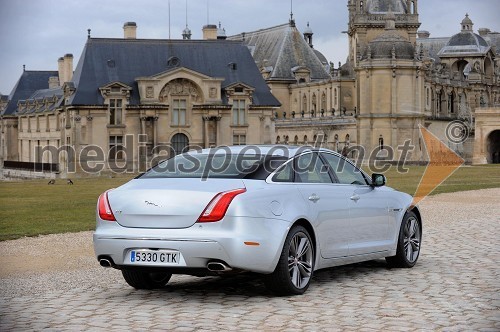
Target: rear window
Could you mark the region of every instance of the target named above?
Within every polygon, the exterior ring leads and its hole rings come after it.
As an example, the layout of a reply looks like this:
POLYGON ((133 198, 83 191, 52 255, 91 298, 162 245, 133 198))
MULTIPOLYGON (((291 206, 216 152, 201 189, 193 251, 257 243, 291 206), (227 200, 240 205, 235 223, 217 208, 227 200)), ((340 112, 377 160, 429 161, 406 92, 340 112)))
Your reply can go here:
POLYGON ((181 154, 162 162, 145 173, 139 178, 199 178, 204 179, 208 178, 251 179, 264 179, 287 159, 283 157, 248 154, 201 154, 197 152, 181 154))

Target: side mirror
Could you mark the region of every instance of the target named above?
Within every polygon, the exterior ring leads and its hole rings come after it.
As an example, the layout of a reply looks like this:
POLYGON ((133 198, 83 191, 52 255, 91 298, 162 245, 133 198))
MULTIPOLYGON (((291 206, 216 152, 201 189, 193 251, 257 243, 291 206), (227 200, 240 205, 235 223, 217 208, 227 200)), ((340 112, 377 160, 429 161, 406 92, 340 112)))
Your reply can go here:
POLYGON ((385 185, 386 183, 386 179, 385 175, 381 174, 374 173, 373 175, 372 173, 372 186, 375 187, 380 187, 385 185))

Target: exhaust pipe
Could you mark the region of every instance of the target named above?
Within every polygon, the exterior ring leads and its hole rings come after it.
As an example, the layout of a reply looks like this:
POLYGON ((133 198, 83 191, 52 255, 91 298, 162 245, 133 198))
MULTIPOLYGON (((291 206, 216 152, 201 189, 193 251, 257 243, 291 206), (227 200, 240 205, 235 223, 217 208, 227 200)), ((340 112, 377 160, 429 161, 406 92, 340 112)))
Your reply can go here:
POLYGON ((102 267, 109 268, 113 266, 112 262, 109 259, 103 258, 99 260, 99 262, 102 267))
POLYGON ((232 268, 222 262, 210 262, 207 264, 207 268, 209 271, 216 272, 227 272, 232 270, 232 268))

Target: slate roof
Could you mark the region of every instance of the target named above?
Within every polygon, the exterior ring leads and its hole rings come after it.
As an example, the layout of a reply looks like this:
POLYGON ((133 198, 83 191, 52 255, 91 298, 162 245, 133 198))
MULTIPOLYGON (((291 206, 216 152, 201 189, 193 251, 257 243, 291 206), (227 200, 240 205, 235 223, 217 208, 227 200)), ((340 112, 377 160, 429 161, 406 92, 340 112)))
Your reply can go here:
POLYGON ((236 83, 243 83, 255 88, 253 99, 253 104, 259 106, 280 106, 279 102, 271 93, 269 89, 246 46, 239 42, 220 40, 165 40, 143 39, 111 39, 89 38, 86 44, 75 71, 73 79, 76 90, 69 103, 73 105, 102 105, 104 101, 98 88, 113 82, 121 82, 133 88, 131 92, 130 105, 136 105, 140 103, 140 97, 135 80, 140 77, 147 77, 180 67, 187 68, 211 77, 217 77, 224 78, 223 87, 236 83), (179 61, 175 67, 169 66, 168 61, 175 56, 179 61), (230 63, 236 63, 236 69, 231 69, 230 63))
POLYGON ((496 32, 494 32, 487 34, 484 38, 488 43, 491 46, 495 46, 497 55, 500 55, 500 33, 496 32))
POLYGON ((28 71, 23 71, 23 72, 20 78, 13 89, 9 97, 9 101, 6 108, 2 114, 3 115, 12 115, 16 111, 17 107, 18 101, 27 99, 31 97, 37 90, 44 89, 48 89, 48 84, 49 78, 55 76, 59 76, 57 71, 28 71))
POLYGON ((405 1, 401 0, 366 0, 366 9, 368 12, 373 14, 386 13, 390 11, 394 13, 401 14, 408 13, 408 9, 405 1))
POLYGON ((313 49, 308 44, 304 39, 302 35, 294 25, 287 23, 273 27, 252 32, 247 32, 232 36, 227 38, 231 40, 240 40, 250 48, 253 57, 259 68, 265 67, 271 71, 268 80, 296 80, 291 69, 299 66, 306 67, 311 71, 311 80, 318 80, 329 79, 330 76, 313 49))
MULTIPOLYGON (((417 42, 418 48, 422 44, 429 56, 439 62, 439 53, 449 42, 452 43, 451 40, 454 37, 439 37, 435 38, 417 38, 417 42)), ((490 46, 496 46, 496 54, 500 54, 500 33, 493 32, 488 34, 483 38, 477 34, 476 36, 480 37, 484 41, 490 46)), ((485 46, 482 41, 479 45, 483 50, 485 46)), ((458 40, 453 42, 453 44, 459 42, 458 40)), ((459 54, 455 53, 454 56, 459 56, 459 54)))
POLYGON ((425 51, 429 56, 437 61, 439 61, 438 53, 448 42, 450 38, 451 37, 440 37, 436 38, 418 38, 417 40, 417 44, 418 48, 422 45, 425 51))
POLYGON ((19 100, 25 104, 25 107, 20 107, 16 110, 15 114, 25 114, 45 112, 49 112, 53 111, 62 105, 64 98, 64 94, 61 86, 56 88, 38 90, 26 100, 19 100))
MULTIPOLYGON (((395 57, 399 59, 413 59, 414 57, 415 49, 411 43, 411 42, 406 39, 393 30, 387 30, 369 43, 370 50, 371 54, 371 58, 376 59, 388 59, 392 57, 392 52, 394 48, 395 53, 395 57)), ((364 53, 364 58, 368 57, 368 49, 364 53)))
POLYGON ((458 33, 451 37, 445 47, 444 47, 439 51, 438 56, 450 56, 454 57, 458 54, 463 55, 481 55, 486 53, 490 50, 490 46, 488 44, 480 35, 476 34, 471 31, 463 31, 458 33))

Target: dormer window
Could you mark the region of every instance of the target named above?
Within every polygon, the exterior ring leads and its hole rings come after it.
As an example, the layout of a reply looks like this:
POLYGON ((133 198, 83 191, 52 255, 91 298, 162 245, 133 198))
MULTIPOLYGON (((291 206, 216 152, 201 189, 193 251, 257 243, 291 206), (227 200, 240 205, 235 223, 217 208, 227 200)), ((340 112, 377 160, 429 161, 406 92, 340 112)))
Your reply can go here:
POLYGON ((293 75, 297 81, 299 83, 303 83, 310 82, 311 78, 311 72, 307 67, 301 66, 297 66, 291 69, 293 75))
POLYGON ((245 100, 233 100, 233 124, 236 125, 244 125, 246 124, 246 120, 245 111, 246 111, 245 100))
POLYGON ((123 114, 123 100, 121 99, 110 99, 109 102, 109 124, 112 125, 118 125, 122 124, 123 114))
POLYGON ((108 124, 114 126, 123 124, 125 116, 124 112, 125 106, 130 97, 131 92, 132 88, 125 84, 118 82, 114 82, 104 86, 100 88, 101 95, 105 99, 104 103, 108 105, 108 124))

